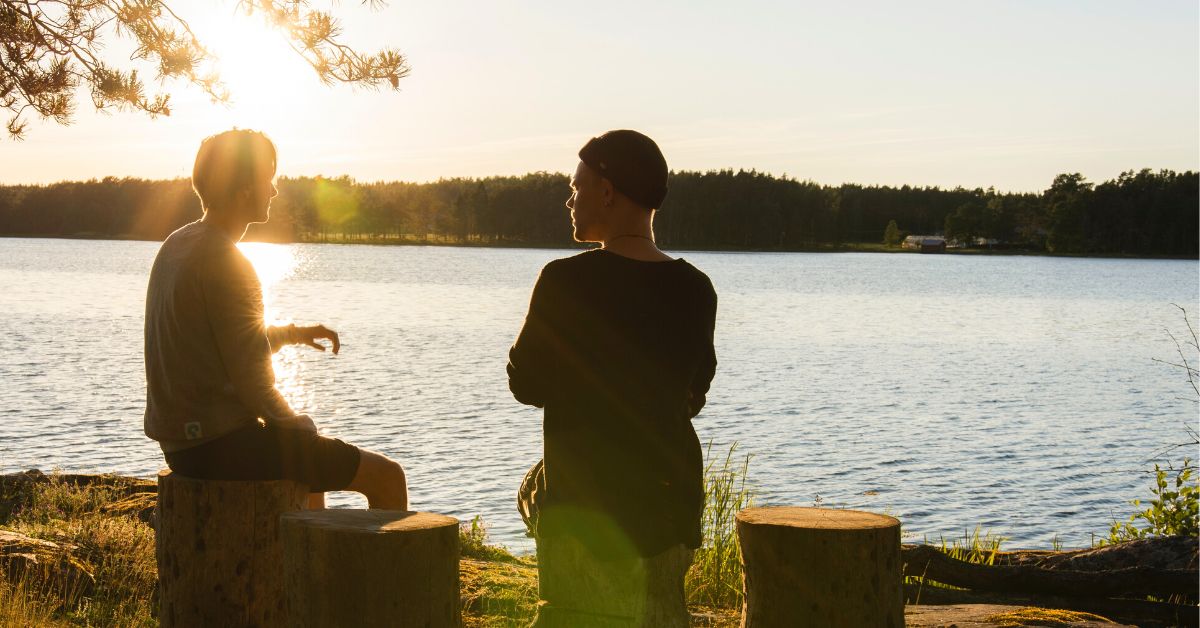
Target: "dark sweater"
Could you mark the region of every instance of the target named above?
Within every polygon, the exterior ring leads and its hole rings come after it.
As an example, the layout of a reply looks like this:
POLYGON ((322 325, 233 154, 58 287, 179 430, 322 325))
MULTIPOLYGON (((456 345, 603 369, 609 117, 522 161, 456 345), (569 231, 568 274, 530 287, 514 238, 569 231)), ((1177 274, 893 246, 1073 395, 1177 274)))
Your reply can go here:
POLYGON ((538 494, 538 535, 572 532, 596 547, 588 522, 611 522, 642 556, 651 556, 679 542, 693 548, 700 546, 700 519, 703 506, 702 453, 691 420, 702 408, 717 364, 712 342, 717 298, 708 277, 685 261, 644 262, 597 249, 546 264, 537 280, 524 326, 511 351, 508 369, 510 389, 519 402, 544 408, 544 489, 538 494))

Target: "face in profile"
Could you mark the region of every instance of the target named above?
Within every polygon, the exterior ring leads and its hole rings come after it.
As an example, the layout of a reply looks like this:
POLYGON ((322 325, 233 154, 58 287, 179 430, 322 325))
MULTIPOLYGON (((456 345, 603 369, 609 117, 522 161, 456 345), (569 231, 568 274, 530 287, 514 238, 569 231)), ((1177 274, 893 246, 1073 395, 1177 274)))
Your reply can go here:
POLYGON ((582 162, 580 162, 570 183, 572 192, 565 205, 571 210, 574 240, 580 242, 599 242, 603 236, 603 179, 582 162))
POLYGON ((272 199, 279 195, 274 181, 275 171, 273 165, 264 164, 259 167, 253 180, 243 193, 245 200, 245 209, 247 222, 254 223, 262 223, 267 221, 269 217, 269 209, 272 199))

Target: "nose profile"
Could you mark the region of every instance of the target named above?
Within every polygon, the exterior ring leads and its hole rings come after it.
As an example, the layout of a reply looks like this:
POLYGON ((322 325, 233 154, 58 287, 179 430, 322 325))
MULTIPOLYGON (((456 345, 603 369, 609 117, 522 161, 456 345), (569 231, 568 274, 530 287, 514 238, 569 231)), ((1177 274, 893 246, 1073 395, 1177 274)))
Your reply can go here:
POLYGON ((565 203, 565 205, 568 209, 572 209, 573 211, 574 205, 574 199, 575 195, 573 194, 571 195, 570 195, 565 203))

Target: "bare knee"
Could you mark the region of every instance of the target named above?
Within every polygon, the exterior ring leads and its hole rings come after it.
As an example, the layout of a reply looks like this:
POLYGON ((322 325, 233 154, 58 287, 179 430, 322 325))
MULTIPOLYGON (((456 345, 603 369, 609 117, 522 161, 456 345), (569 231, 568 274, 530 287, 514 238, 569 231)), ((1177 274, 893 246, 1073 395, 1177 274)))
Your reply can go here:
POLYGON ((363 450, 361 454, 359 468, 354 479, 348 488, 366 495, 371 508, 407 510, 407 488, 404 470, 399 463, 377 453, 363 450))

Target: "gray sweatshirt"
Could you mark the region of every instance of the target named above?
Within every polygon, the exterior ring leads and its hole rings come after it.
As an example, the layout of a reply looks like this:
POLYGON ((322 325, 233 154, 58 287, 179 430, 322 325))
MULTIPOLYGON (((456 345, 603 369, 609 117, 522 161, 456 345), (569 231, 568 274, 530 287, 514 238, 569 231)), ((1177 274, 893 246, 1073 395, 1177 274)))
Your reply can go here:
POLYGON ((277 390, 271 361, 272 350, 282 346, 290 331, 284 327, 265 327, 261 286, 253 267, 228 236, 208 223, 197 221, 178 229, 164 241, 153 264, 148 285, 145 316, 145 363, 147 382, 147 403, 143 426, 148 437, 158 441, 164 451, 177 451, 205 443, 263 418, 287 417, 295 414, 277 390))

